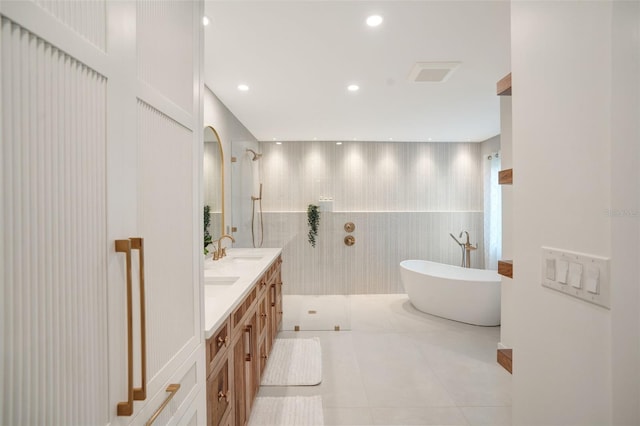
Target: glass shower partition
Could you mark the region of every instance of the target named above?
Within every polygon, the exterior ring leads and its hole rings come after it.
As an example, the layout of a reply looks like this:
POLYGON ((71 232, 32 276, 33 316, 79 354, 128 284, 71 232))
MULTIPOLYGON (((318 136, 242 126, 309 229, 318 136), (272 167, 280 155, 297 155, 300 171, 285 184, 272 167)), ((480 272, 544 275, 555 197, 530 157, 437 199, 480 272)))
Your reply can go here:
POLYGON ((349 214, 332 211, 331 203, 321 203, 319 194, 329 193, 330 188, 323 188, 327 183, 317 179, 314 188, 305 188, 298 182, 291 182, 286 175, 289 168, 302 166, 295 147, 282 150, 282 146, 267 142, 244 141, 231 143, 231 224, 236 242, 233 247, 254 247, 262 239, 262 247, 282 247, 283 305, 283 330, 302 331, 351 330, 352 321, 351 296, 352 283, 358 268, 354 268, 350 258, 354 257, 359 245, 347 246, 344 238, 350 235, 353 239, 356 232, 346 232, 344 225, 349 221, 349 214), (307 205, 298 205, 290 202, 293 197, 298 199, 308 196, 299 192, 309 190, 309 203, 320 206, 318 234, 315 248, 309 243, 307 205))

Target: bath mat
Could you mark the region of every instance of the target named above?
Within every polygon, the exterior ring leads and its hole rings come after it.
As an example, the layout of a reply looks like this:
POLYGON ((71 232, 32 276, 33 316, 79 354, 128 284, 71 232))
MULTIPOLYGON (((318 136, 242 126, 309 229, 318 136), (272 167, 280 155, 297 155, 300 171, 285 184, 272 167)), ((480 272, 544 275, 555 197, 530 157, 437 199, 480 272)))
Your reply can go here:
POLYGON ((248 424, 250 426, 320 426, 324 425, 322 405, 322 398, 318 396, 307 397, 296 396, 292 397, 258 397, 254 400, 254 404, 248 424))
POLYGON ((267 365, 261 380, 261 385, 266 386, 310 386, 319 384, 322 380, 322 369, 321 348, 319 338, 308 338, 303 339, 293 338, 277 338, 268 359, 267 365))

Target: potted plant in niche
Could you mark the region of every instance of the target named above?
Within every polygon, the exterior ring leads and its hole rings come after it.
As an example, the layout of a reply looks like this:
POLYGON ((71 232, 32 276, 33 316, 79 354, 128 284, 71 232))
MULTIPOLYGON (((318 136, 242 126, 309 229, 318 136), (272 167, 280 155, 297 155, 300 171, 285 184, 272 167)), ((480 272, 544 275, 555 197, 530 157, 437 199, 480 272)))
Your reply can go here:
POLYGON ((319 206, 313 204, 309 204, 307 210, 307 221, 309 229, 308 234, 308 240, 311 246, 315 248, 316 244, 316 238, 318 234, 319 221, 320 217, 319 212, 319 206))

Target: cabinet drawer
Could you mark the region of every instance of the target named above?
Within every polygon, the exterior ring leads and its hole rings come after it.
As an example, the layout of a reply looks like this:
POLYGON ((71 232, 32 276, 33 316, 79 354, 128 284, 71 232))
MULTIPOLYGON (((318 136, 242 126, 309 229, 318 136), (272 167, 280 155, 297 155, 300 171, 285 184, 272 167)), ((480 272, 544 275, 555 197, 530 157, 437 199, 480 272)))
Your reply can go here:
POLYGON ((215 333, 206 342, 206 352, 207 372, 207 376, 212 372, 218 359, 223 357, 227 347, 229 346, 231 337, 230 338, 229 322, 225 321, 215 333))
POLYGON ((241 304, 235 309, 231 316, 231 320, 233 332, 235 333, 239 326, 242 325, 244 317, 250 310, 252 306, 256 300, 258 292, 258 285, 254 286, 250 292, 245 298, 241 304))

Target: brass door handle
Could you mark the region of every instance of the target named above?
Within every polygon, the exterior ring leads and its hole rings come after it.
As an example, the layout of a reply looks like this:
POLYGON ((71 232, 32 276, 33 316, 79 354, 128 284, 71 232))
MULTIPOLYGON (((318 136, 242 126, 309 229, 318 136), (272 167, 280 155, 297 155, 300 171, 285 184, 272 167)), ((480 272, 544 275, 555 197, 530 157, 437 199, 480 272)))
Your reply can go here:
POLYGON ((169 384, 165 391, 170 393, 164 401, 152 416, 147 422, 144 426, 151 426, 152 424, 157 418, 164 409, 175 395, 180 388, 181 384, 169 384))
POLYGON ((141 388, 134 388, 134 400, 146 400, 147 370, 146 347, 146 329, 145 278, 144 251, 144 245, 143 238, 136 237, 134 238, 130 238, 131 244, 131 250, 139 250, 139 283, 140 305, 140 340, 141 362, 141 388))
POLYGON ((126 261, 126 273, 127 313, 127 355, 128 365, 127 380, 128 386, 127 397, 127 401, 117 403, 117 416, 129 416, 133 414, 133 402, 134 398, 133 379, 133 324, 132 301, 132 281, 131 258, 131 242, 128 240, 115 240, 115 251, 118 253, 124 253, 126 261))
POLYGON ((275 285, 272 285, 271 288, 272 292, 271 293, 272 298, 271 305, 273 307, 277 306, 276 305, 276 289, 275 285))
POLYGON ((245 357, 245 361, 250 362, 252 359, 253 348, 252 347, 252 325, 247 325, 244 330, 246 336, 248 333, 248 353, 246 353, 245 357))

